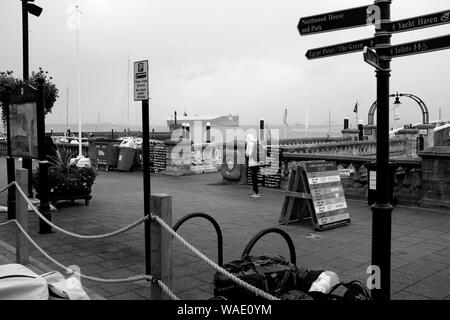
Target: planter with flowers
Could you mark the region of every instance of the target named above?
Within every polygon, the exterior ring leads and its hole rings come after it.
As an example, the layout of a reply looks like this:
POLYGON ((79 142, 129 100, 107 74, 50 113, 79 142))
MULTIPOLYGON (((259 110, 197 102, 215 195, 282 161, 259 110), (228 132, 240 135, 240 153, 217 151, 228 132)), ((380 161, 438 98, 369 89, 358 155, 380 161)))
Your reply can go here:
MULTIPOLYGON (((48 179, 49 191, 49 201, 54 204, 59 201, 69 201, 73 202, 80 199, 85 200, 85 204, 88 205, 91 198, 91 188, 95 180, 97 173, 93 167, 89 166, 78 166, 79 159, 72 160, 73 158, 72 154, 65 150, 57 150, 57 154, 56 157, 49 157, 48 179)), ((33 187, 37 190, 39 190, 39 168, 33 174, 33 187)), ((37 196, 39 199, 39 194, 37 196)))

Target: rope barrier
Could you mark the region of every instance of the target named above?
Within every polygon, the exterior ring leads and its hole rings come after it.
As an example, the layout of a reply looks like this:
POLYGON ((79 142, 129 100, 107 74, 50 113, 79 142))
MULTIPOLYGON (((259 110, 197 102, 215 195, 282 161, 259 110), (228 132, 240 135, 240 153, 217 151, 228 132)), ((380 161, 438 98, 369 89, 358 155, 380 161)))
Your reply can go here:
POLYGON ((15 222, 17 226, 22 233, 33 246, 45 257, 54 264, 60 268, 64 270, 71 275, 75 275, 83 279, 92 281, 96 282, 107 283, 123 283, 136 282, 141 280, 145 280, 149 281, 156 282, 166 294, 170 297, 175 300, 180 300, 161 280, 157 279, 150 275, 140 275, 117 279, 107 279, 84 275, 67 267, 52 257, 34 241, 31 237, 23 228, 18 221, 14 219, 1 224, 0 226, 15 222))
POLYGON ((16 220, 10 220, 2 223, 0 223, 0 227, 14 222, 16 220))
POLYGON ((8 189, 13 185, 17 183, 14 181, 10 183, 5 187, 0 190, 0 193, 2 193, 8 189))
POLYGON ((152 214, 152 219, 157 222, 173 236, 176 238, 184 245, 206 263, 220 273, 227 277, 231 280, 257 295, 262 297, 268 300, 279 300, 279 299, 268 293, 247 283, 224 269, 211 260, 199 251, 189 243, 176 232, 159 217, 152 214))
POLYGON ((104 234, 96 235, 82 235, 68 231, 56 225, 50 221, 40 213, 38 209, 33 205, 19 185, 15 182, 13 182, 16 186, 17 189, 21 195, 27 202, 30 206, 35 214, 36 214, 46 223, 53 228, 60 232, 72 237, 83 239, 99 239, 111 237, 123 233, 136 227, 146 221, 151 217, 149 215, 145 216, 134 222, 115 231, 104 234))
MULTIPOLYGON (((256 294, 268 300, 280 300, 268 293, 247 283, 224 269, 211 260, 194 247, 177 233, 158 216, 152 215, 151 218, 160 224, 163 228, 206 263, 214 269, 239 285, 256 294)), ((31 207, 34 212, 44 221, 53 228, 67 235, 78 238, 85 239, 95 239, 111 237, 127 231, 139 225, 150 218, 148 214, 135 222, 116 231, 100 235, 80 235, 66 230, 54 224, 44 217, 31 202, 20 187, 16 182, 12 182, 6 187, 0 190, 0 193, 7 189, 14 183, 18 191, 31 207)), ((98 282, 111 283, 116 283, 135 282, 141 280, 145 280, 154 281, 153 277, 148 275, 140 275, 132 277, 120 279, 104 279, 85 275, 76 272, 63 265, 46 253, 26 232, 18 222, 17 220, 13 220, 0 224, 0 226, 5 225, 12 222, 16 222, 17 226, 34 247, 50 261, 67 272, 78 275, 84 279, 98 282)), ((165 293, 173 299, 179 300, 173 293, 161 280, 156 280, 158 284, 165 293)))

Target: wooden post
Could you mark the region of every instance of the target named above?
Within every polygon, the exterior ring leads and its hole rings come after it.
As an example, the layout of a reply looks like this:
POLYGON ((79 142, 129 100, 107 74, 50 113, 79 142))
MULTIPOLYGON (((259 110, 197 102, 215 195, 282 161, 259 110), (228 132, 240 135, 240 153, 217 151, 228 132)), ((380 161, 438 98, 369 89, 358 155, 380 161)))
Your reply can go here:
MULTIPOLYGON (((29 263, 28 249, 27 245, 28 245, 26 237, 22 233, 19 229, 17 229, 16 238, 16 262, 20 264, 25 265, 29 263)), ((16 219, 18 223, 22 226, 25 231, 28 231, 28 206, 27 202, 17 190, 16 193, 16 219)), ((16 169, 16 181, 24 192, 26 193, 28 189, 28 169, 16 169)))
MULTIPOLYGON (((163 282, 170 288, 172 287, 172 237, 167 231, 162 228, 160 224, 154 221, 151 221, 150 233, 151 253, 151 275, 152 275, 163 282)), ((150 205, 153 214, 159 217, 170 226, 172 226, 172 196, 167 194, 152 194, 150 201, 150 205)), ((151 286, 151 300, 157 300, 168 299, 168 297, 163 295, 161 289, 158 284, 152 283, 151 286)))

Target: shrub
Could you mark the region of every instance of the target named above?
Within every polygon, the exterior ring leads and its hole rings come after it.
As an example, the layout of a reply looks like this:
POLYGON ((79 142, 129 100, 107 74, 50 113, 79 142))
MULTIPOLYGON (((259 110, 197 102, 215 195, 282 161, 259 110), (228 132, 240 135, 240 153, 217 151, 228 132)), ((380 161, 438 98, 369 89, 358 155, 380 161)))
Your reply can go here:
MULTIPOLYGON (((37 88, 38 85, 37 80, 40 78, 44 79, 44 102, 45 114, 51 113, 53 107, 55 102, 59 96, 59 91, 54 83, 52 83, 53 78, 50 76, 48 76, 48 71, 44 71, 40 66, 39 71, 35 72, 33 71, 27 83, 33 87, 37 88)), ((13 71, 8 71, 4 72, 0 72, 0 103, 2 115, 2 120, 4 125, 6 126, 6 112, 7 103, 10 93, 18 86, 19 86, 25 83, 22 79, 14 77, 13 71)))

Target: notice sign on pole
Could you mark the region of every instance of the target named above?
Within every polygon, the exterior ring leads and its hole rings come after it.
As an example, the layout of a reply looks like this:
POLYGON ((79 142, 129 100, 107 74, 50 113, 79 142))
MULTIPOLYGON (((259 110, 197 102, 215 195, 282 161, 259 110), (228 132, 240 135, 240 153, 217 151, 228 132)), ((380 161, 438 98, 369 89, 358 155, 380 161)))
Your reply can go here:
POLYGON ((314 208, 313 220, 316 225, 316 229, 322 230, 350 223, 350 218, 343 188, 341 183, 339 171, 335 162, 312 162, 305 162, 304 165, 314 208))
POLYGON ((148 100, 149 98, 148 72, 148 60, 143 60, 145 61, 140 61, 134 62, 134 100, 137 101, 148 100))

